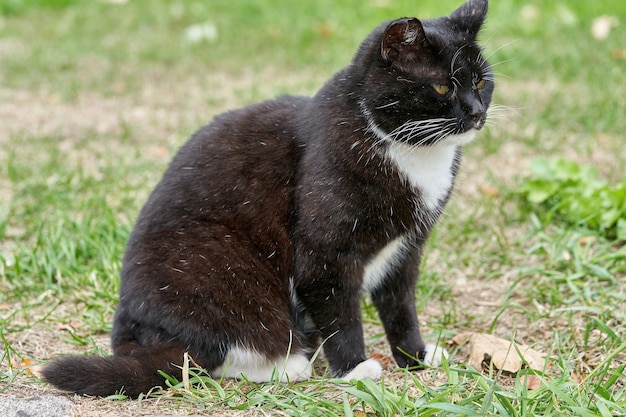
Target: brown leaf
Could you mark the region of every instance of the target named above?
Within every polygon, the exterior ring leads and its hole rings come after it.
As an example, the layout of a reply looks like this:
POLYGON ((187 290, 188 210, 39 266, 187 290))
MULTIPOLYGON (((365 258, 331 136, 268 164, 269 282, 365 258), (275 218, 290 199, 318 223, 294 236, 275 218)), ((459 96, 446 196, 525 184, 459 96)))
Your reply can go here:
POLYGON ((520 382, 524 385, 526 385, 529 390, 533 390, 538 388, 540 387, 542 383, 542 378, 537 375, 530 374, 528 375, 522 375, 520 378, 520 382))
POLYGON ((582 245, 592 245, 596 243, 597 239, 595 236, 583 236, 578 239, 578 243, 582 245))
POLYGON ((456 336, 451 340, 458 345, 462 344, 467 342, 470 348, 470 355, 468 363, 476 369, 482 369, 482 364, 486 361, 491 362, 496 369, 512 373, 516 373, 527 363, 528 367, 534 370, 541 371, 545 369, 546 363, 543 355, 535 350, 525 345, 519 344, 491 335, 470 332, 466 332, 456 336))
POLYGON ((570 376, 573 382, 574 382, 577 384, 581 384, 581 383, 586 377, 587 376, 583 374, 583 375, 577 373, 573 371, 570 374, 570 376))
POLYGON ((483 185, 479 188, 481 192, 484 196, 492 198, 496 197, 500 195, 500 189, 497 188, 489 185, 483 185))
POLYGON ((315 29, 318 35, 323 38, 327 38, 333 35, 335 31, 334 27, 332 25, 328 24, 323 24, 315 26, 315 29))
POLYGON ((26 368, 26 373, 31 375, 35 375, 32 370, 33 363, 32 362, 29 358, 25 357, 23 357, 22 356, 21 361, 19 366, 22 368, 26 368))
POLYGON ((612 51, 612 57, 615 59, 622 60, 626 60, 626 49, 618 49, 612 51))
POLYGON ((371 359, 375 359, 377 361, 383 366, 390 365, 393 361, 393 359, 380 353, 375 353, 370 356, 371 359))

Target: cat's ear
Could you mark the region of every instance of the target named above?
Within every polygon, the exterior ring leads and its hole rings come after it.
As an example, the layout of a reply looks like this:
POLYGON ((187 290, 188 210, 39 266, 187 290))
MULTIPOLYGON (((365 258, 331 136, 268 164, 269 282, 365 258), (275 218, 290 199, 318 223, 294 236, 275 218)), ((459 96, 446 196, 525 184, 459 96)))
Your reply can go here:
POLYGON ((488 0, 469 0, 461 6, 450 15, 450 19, 456 26, 460 30, 466 33, 471 40, 475 40, 478 33, 485 20, 488 8, 488 0))
POLYGON ((401 67, 407 63, 414 62, 422 55, 429 51, 429 46, 422 24, 418 19, 412 18, 403 18, 390 23, 386 29, 381 42, 381 55, 384 60, 394 63, 401 67))

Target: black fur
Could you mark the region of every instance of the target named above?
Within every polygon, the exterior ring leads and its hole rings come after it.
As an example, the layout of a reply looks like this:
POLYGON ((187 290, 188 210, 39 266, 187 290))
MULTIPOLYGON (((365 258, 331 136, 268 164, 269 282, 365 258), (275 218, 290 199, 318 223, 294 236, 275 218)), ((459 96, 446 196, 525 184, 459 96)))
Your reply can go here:
MULTIPOLYGON (((164 382, 158 370, 179 376, 184 351, 210 372, 222 364, 233 346, 252 347, 272 360, 293 351, 313 352, 322 337, 332 375, 343 376, 366 359, 359 306, 365 265, 384 247, 399 236, 407 236, 408 247, 379 284, 370 290, 398 366, 415 366, 419 363, 402 353, 425 357, 415 309, 414 290, 422 249, 451 192, 451 184, 435 208, 428 207, 419 188, 412 186, 385 153, 390 142, 376 136, 376 128, 390 134, 407 123, 436 118, 453 119, 441 135, 414 129, 391 135, 393 140, 416 146, 435 146, 449 135, 482 128, 493 89, 492 74, 474 41, 487 12, 487 0, 470 0, 450 16, 431 20, 401 19, 378 26, 364 42, 350 65, 333 76, 314 98, 286 96, 221 115, 200 130, 182 147, 143 208, 129 240, 122 267, 120 299, 113 326, 111 358, 69 357, 55 360, 44 369, 44 378, 58 387, 83 394, 108 395, 122 389, 132 397, 164 382), (449 94, 438 94, 432 84, 449 86, 449 94)), ((449 169, 454 178, 460 161, 460 147, 449 169)))

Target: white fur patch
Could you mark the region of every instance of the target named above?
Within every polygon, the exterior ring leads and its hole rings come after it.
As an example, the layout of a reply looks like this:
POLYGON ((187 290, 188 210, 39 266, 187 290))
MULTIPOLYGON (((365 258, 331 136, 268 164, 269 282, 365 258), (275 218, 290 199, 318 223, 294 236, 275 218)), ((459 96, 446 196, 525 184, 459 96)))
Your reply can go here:
POLYGON ((368 378, 374 380, 378 380, 382 375, 382 367, 379 362, 374 359, 367 359, 359 364, 353 369, 341 378, 347 381, 354 379, 360 380, 368 378))
POLYGON ((436 144, 432 146, 415 146, 392 139, 389 134, 381 129, 376 123, 371 113, 367 108, 364 101, 360 101, 361 113, 366 117, 369 131, 375 135, 379 141, 388 142, 387 157, 396 165, 402 176, 408 179, 410 184, 421 191, 425 205, 432 210, 439 208, 439 202, 449 191, 453 180, 451 168, 456 152, 456 147, 467 144, 475 138, 477 131, 473 129, 460 134, 450 135, 442 139, 436 144))
POLYGON ((428 343, 425 347, 426 353, 424 359, 424 363, 429 366, 435 367, 439 366, 442 362, 444 358, 449 359, 449 354, 446 349, 438 346, 432 343, 428 343))
POLYGON ((472 141, 475 137, 478 130, 472 129, 460 134, 451 135, 442 140, 441 144, 446 145, 452 145, 461 146, 466 144, 472 141))
POLYGON ((390 242, 382 249, 369 261, 365 267, 363 277, 363 289, 370 292, 376 289, 395 265, 401 260, 401 257, 407 245, 407 240, 406 236, 400 236, 390 242))
POLYGON ((303 354, 295 353, 288 356, 280 358, 274 361, 270 361, 263 355, 257 352, 237 347, 233 347, 229 352, 226 361, 212 372, 214 377, 223 376, 227 378, 241 379, 244 375, 249 381, 258 383, 263 382, 268 382, 277 377, 281 382, 298 381, 302 381, 311 377, 312 373, 312 365, 308 358, 303 354))
POLYGON ((441 201, 448 193, 452 185, 453 177, 451 169, 456 153, 456 145, 448 145, 446 140, 439 144, 427 147, 417 147, 391 140, 386 154, 412 186, 420 190, 423 201, 427 208, 435 211, 439 206, 441 201))

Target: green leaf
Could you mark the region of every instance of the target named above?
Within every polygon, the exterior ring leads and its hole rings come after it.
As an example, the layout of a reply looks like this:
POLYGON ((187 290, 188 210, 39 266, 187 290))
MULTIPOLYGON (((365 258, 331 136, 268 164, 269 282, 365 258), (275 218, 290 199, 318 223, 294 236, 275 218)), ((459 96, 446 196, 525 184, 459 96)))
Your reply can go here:
POLYGON ((548 223, 553 219, 563 222, 572 226, 590 228, 610 239, 616 238, 621 240, 626 238, 626 179, 613 186, 598 178, 597 169, 589 165, 580 165, 573 161, 562 158, 549 159, 543 158, 536 158, 530 163, 531 175, 525 179, 517 195, 521 195, 532 206, 532 210, 537 214, 543 213, 543 222, 548 223))

